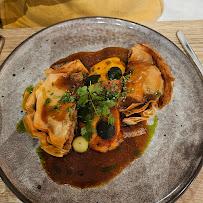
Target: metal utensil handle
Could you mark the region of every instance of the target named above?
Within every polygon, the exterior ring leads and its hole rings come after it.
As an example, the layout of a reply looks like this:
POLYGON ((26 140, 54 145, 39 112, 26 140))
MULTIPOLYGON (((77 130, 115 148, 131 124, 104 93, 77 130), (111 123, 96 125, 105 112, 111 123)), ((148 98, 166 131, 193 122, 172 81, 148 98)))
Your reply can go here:
POLYGON ((183 30, 180 30, 177 32, 177 36, 181 44, 186 52, 193 61, 198 69, 202 76, 203 78, 203 68, 199 60, 196 55, 192 49, 185 36, 183 32, 181 31, 183 30))

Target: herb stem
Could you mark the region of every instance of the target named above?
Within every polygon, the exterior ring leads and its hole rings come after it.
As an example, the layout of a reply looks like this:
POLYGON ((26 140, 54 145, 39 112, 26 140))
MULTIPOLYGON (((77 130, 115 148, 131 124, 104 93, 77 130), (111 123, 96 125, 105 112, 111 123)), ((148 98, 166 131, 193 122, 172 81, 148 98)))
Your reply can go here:
POLYGON ((89 92, 90 96, 90 100, 94 110, 97 116, 100 118, 99 114, 98 114, 94 104, 92 100, 91 92, 90 94, 89 92))

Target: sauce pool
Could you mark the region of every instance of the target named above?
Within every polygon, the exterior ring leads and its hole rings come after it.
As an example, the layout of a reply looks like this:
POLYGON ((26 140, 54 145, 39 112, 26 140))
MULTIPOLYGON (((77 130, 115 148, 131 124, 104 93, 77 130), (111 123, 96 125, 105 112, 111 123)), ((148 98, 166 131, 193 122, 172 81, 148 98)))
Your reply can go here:
POLYGON ((43 164, 44 169, 52 180, 59 184, 68 184, 75 187, 83 189, 84 188, 98 187, 107 183, 119 174, 125 168, 136 159, 142 155, 146 149, 155 131, 155 128, 157 124, 157 119, 155 116, 155 123, 151 127, 149 132, 148 127, 146 123, 140 123, 136 125, 137 128, 144 127, 146 131, 146 133, 142 135, 131 138, 127 138, 123 141, 119 147, 114 150, 103 153, 92 150, 90 148, 84 153, 79 153, 72 150, 66 155, 64 157, 60 158, 55 157, 48 154, 42 150, 37 152, 43 164))

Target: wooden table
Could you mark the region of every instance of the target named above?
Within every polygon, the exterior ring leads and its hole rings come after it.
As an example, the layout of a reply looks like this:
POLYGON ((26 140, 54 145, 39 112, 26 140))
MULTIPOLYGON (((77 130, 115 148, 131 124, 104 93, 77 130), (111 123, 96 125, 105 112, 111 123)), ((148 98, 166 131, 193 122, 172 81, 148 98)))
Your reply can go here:
MULTIPOLYGON (((168 22, 164 22, 142 23, 145 25, 159 32, 175 43, 177 46, 183 50, 176 36, 177 30, 182 29, 185 34, 187 38, 193 49, 197 55, 202 65, 203 63, 203 20, 198 21, 180 21, 168 22)), ((3 49, 2 53, 0 57, 0 65, 4 61, 6 57, 10 54, 13 49, 29 36, 42 29, 43 28, 21 28, 19 29, 0 30, 0 35, 3 35, 6 39, 5 45, 3 49)), ((176 203, 198 203, 203 202, 203 171, 202 169, 197 177, 187 190, 179 199, 176 203)), ((21 202, 5 185, 0 178, 0 203, 19 203, 21 202)))

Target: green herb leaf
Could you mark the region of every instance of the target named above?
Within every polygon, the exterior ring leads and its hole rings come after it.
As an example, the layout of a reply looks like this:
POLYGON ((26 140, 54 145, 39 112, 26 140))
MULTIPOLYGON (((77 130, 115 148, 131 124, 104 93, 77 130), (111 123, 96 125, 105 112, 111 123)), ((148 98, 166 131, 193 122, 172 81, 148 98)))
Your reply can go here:
POLYGON ((70 93, 64 93, 58 102, 62 102, 64 104, 71 103, 69 102, 74 102, 75 100, 75 96, 70 93))
POLYGON ((112 170, 118 166, 116 163, 115 165, 109 166, 102 168, 102 172, 108 172, 112 170))
POLYGON ((103 106, 98 105, 97 107, 96 105, 96 110, 98 114, 101 114, 103 110, 103 106))
POLYGON ((108 123, 112 125, 114 125, 115 121, 115 119, 113 115, 114 114, 110 114, 108 118, 108 123))
POLYGON ((48 98, 45 100, 44 107, 50 103, 52 101, 50 100, 52 99, 48 98))
POLYGON ((69 112, 73 110, 71 107, 68 107, 66 110, 66 112, 69 112))
POLYGON ((103 93, 104 89, 104 87, 97 84, 95 85, 90 85, 88 89, 90 93, 91 94, 95 92, 95 94, 96 92, 98 96, 99 94, 103 93))
POLYGON ((88 95, 87 86, 82 86, 84 87, 79 87, 76 93, 80 96, 88 95))
POLYGON ((86 104, 89 100, 88 99, 88 95, 84 95, 80 97, 77 103, 82 106, 86 104))
POLYGON ((115 106, 117 102, 112 100, 107 99, 109 100, 99 101, 98 100, 98 104, 101 106, 106 106, 111 107, 115 106))
POLYGON ((98 94, 94 92, 94 93, 91 94, 92 101, 93 100, 97 100, 95 101, 103 100, 104 97, 103 96, 99 96, 98 94))
POLYGON ((90 141, 91 137, 92 139, 92 135, 94 132, 94 128, 88 120, 87 121, 85 127, 81 128, 81 135, 88 141, 90 141))
POLYGON ((108 114, 110 114, 110 108, 109 110, 108 106, 104 106, 102 110, 102 115, 105 117, 107 117, 108 114))
POLYGON ((92 117, 91 114, 87 114, 85 117, 86 122, 89 123, 92 121, 92 117))
POLYGON ((87 132, 86 127, 82 127, 81 130, 81 135, 84 136, 87 132))

